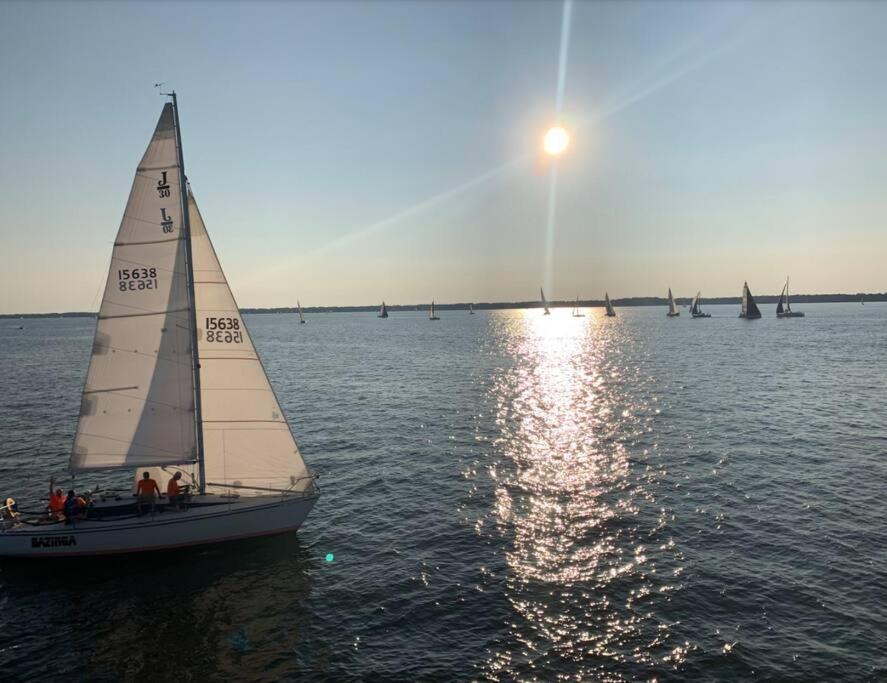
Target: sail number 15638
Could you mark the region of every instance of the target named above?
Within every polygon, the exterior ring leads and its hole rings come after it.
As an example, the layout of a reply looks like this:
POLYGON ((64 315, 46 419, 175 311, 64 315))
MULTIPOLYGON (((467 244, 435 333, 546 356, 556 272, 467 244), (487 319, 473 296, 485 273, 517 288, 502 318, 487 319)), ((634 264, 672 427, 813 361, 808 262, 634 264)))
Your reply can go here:
POLYGON ((218 343, 241 343, 243 338, 239 320, 237 318, 225 317, 208 317, 205 319, 206 327, 206 341, 218 343))

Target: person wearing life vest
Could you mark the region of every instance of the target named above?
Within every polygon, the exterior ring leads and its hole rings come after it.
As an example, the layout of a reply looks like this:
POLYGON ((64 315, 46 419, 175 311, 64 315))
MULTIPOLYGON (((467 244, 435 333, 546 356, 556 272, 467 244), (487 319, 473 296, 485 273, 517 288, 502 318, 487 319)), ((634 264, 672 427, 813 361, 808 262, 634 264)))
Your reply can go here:
POLYGON ((138 516, 142 515, 144 506, 148 505, 153 515, 156 500, 161 494, 159 487, 156 481, 150 477, 150 472, 143 472, 143 478, 138 481, 136 494, 138 498, 138 516))
POLYGON ((61 488, 57 488, 53 491, 54 480, 51 478, 49 490, 49 502, 47 510, 51 519, 60 520, 64 518, 64 513, 65 497, 61 488))
POLYGON ((68 492, 67 497, 64 502, 63 509, 66 524, 71 524, 74 520, 81 520, 86 518, 87 501, 82 497, 77 495, 73 489, 68 492))

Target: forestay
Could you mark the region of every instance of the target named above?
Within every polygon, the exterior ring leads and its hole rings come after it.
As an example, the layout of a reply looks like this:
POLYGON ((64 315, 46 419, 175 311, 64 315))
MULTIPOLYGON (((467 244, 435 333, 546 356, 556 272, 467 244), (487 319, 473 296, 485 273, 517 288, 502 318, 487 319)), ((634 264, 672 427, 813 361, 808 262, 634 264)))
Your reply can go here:
POLYGON ((219 492, 230 488, 241 495, 263 494, 262 488, 301 490, 309 489, 312 484, 305 465, 246 328, 219 262, 193 196, 189 196, 189 208, 197 316, 206 490, 219 492))
POLYGON ((196 459, 194 401, 184 236, 182 226, 180 185, 172 104, 165 105, 150 143, 138 167, 113 250, 110 269, 99 313, 70 465, 72 471, 190 462, 196 459))

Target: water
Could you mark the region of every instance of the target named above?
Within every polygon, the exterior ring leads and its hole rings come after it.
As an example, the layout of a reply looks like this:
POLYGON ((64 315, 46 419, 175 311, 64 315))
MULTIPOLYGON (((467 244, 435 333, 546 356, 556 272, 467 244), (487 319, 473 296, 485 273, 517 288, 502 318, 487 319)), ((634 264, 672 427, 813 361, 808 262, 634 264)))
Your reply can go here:
MULTIPOLYGON (((422 313, 312 315, 302 327, 291 314, 246 317, 307 461, 321 474, 322 497, 298 536, 119 560, 0 563, 0 670, 21 680, 70 671, 76 678, 416 680, 887 680, 887 433, 883 418, 887 385, 887 304, 806 304, 806 319, 782 320, 738 320, 735 306, 711 306, 712 320, 667 319, 662 308, 620 308, 618 318, 571 318, 568 311, 441 312, 442 321, 430 323, 422 313)), ((0 320, 2 394, 0 414, 0 492, 33 506, 51 474, 64 472, 92 335, 93 320, 0 320)))

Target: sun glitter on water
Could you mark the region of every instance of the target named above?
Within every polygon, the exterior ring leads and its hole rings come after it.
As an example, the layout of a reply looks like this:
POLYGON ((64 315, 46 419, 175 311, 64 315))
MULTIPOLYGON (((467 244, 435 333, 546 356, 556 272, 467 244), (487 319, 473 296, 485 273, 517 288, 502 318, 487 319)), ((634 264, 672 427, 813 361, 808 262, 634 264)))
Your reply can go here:
POLYGON ((565 151, 569 144, 570 138, 566 129, 559 125, 550 128, 546 133, 543 139, 543 147, 546 153, 552 156, 556 156, 561 154, 565 151))

